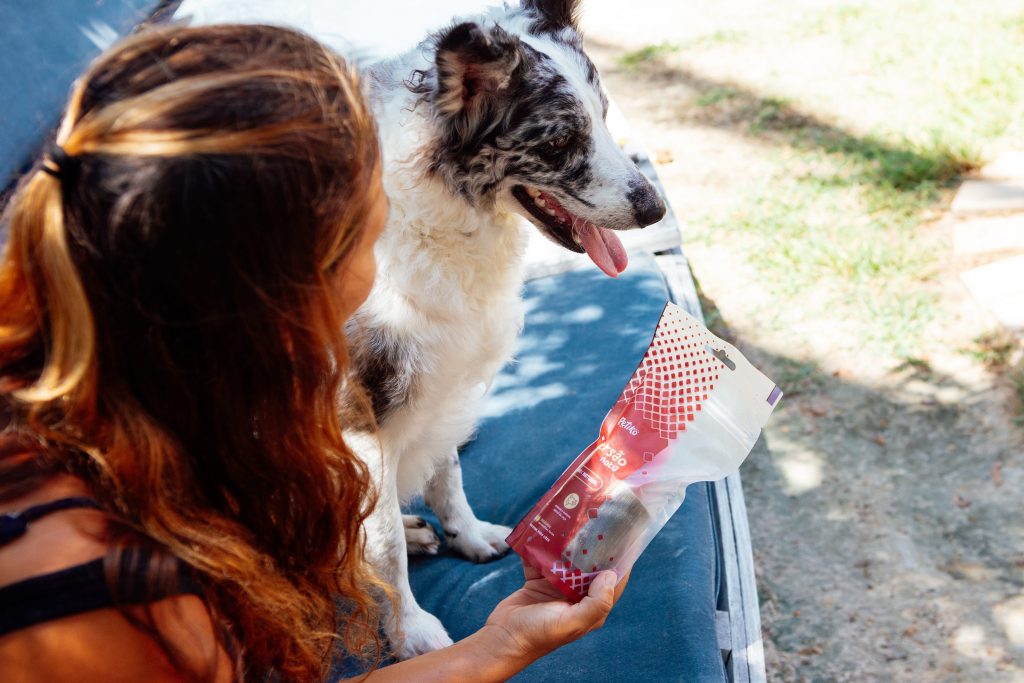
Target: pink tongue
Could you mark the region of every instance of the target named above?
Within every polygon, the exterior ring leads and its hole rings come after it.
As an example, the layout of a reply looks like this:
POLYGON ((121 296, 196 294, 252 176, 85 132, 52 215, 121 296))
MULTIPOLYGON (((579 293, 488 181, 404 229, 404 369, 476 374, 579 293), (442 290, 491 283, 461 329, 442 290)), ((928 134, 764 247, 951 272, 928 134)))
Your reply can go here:
POLYGON ((617 235, 613 232, 590 223, 586 223, 581 226, 576 227, 575 231, 584 249, 595 264, 607 275, 614 278, 626 268, 628 261, 626 251, 617 235))

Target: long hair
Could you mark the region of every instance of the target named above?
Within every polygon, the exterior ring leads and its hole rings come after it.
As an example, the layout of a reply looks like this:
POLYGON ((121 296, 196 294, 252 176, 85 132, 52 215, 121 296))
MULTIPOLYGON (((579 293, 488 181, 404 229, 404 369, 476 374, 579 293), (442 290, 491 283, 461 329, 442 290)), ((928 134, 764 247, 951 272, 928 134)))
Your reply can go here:
POLYGON ((128 550, 144 546, 155 555, 153 584, 172 582, 177 557, 199 581, 241 679, 276 671, 283 680, 315 680, 324 677, 339 627, 349 651, 380 650, 374 594, 382 586, 364 562, 362 526, 374 503, 368 469, 344 444, 336 402, 348 365, 339 292, 347 258, 362 237, 381 163, 375 128, 353 72, 321 45, 297 32, 258 25, 152 30, 130 38, 100 57, 76 83, 56 140, 64 152, 58 174, 39 166, 23 179, 2 217, 10 236, 0 264, 0 415, 6 412, 7 432, 38 441, 30 454, 0 456, 0 496, 9 498, 55 471, 71 471, 82 477, 113 518, 107 567, 112 583, 128 550))

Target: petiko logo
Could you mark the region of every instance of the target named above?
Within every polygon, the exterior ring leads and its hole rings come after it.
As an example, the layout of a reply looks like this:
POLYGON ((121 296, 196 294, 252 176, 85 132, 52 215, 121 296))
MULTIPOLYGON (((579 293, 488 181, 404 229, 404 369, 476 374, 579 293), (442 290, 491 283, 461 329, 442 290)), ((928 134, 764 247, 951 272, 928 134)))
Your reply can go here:
POLYGON ((639 434, 639 430, 633 423, 629 421, 624 418, 620 418, 618 422, 618 426, 621 427, 631 435, 635 437, 639 434))
POLYGON ((624 456, 624 451, 611 448, 608 443, 602 443, 597 447, 597 451, 601 454, 600 462, 610 470, 616 472, 627 464, 627 460, 624 456))

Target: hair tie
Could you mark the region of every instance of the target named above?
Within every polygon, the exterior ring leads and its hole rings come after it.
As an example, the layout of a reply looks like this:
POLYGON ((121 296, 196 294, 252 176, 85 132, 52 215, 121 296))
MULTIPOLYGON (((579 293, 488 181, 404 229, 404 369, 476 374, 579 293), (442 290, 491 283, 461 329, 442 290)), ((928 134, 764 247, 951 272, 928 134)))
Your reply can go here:
POLYGON ((42 171, 61 181, 67 180, 75 160, 57 143, 51 143, 44 154, 42 165, 42 171))

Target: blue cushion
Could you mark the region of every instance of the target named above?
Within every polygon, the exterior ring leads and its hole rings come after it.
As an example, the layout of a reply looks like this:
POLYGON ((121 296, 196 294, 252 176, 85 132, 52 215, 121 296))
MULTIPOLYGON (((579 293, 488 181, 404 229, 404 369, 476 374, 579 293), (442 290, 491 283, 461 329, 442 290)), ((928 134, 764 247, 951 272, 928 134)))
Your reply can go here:
MULTIPOLYGON (((652 258, 637 256, 617 281, 591 269, 552 276, 530 282, 526 289, 527 318, 515 359, 498 377, 486 402, 477 437, 462 449, 463 483, 472 506, 481 519, 514 526, 580 451, 593 440, 605 414, 616 399, 646 349, 668 294, 652 258)), ((692 484, 683 505, 635 565, 630 583, 604 627, 538 661, 513 681, 676 681, 720 683, 726 679, 715 632, 716 550, 708 484, 692 484)), ((443 549, 439 556, 410 558, 410 574, 413 591, 422 606, 439 617, 455 641, 481 628, 494 605, 522 585, 521 561, 514 553, 488 564, 475 564, 443 549)))
POLYGON ((90 61, 115 39, 126 34, 158 5, 157 0, 6 0, 0 4, 0 24, 4 31, 4 40, 0 42, 0 71, 3 75, 5 92, 11 94, 0 103, 0 191, 22 171, 44 138, 58 122, 71 89, 72 81, 82 73, 90 61))

